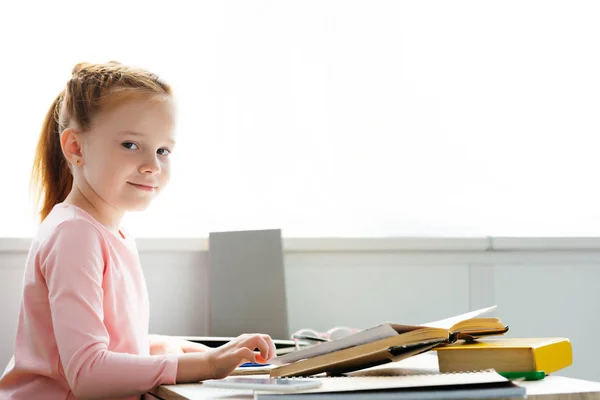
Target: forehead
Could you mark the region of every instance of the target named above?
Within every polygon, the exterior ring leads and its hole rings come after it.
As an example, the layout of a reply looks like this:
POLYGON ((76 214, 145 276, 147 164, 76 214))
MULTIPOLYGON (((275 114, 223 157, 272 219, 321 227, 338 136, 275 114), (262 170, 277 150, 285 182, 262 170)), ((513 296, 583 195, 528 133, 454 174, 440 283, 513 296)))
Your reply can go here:
POLYGON ((92 130, 97 130, 108 131, 114 134, 125 131, 138 132, 149 135, 172 136, 174 132, 175 116, 175 108, 172 99, 168 97, 153 97, 151 98, 132 98, 110 104, 106 104, 96 116, 92 119, 92 130))

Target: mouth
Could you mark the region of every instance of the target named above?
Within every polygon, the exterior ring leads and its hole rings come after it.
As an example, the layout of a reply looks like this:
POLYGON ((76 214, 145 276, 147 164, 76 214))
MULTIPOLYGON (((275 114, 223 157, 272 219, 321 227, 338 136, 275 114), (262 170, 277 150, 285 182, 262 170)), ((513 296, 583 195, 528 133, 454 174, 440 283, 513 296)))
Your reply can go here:
POLYGON ((140 190, 151 192, 156 190, 159 188, 156 186, 148 185, 132 183, 133 182, 126 182, 129 184, 140 190))

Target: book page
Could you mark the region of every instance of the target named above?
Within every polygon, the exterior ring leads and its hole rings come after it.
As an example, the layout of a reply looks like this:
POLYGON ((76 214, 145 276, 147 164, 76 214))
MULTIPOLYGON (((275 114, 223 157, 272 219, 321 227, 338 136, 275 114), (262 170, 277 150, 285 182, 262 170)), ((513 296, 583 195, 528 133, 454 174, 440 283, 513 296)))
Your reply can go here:
POLYGON ((282 356, 278 356, 270 360, 270 364, 281 365, 325 354, 355 346, 398 335, 398 333, 390 324, 386 323, 369 328, 339 339, 314 345, 282 356))
POLYGON ((419 326, 441 328, 446 329, 450 329, 456 324, 462 321, 473 318, 478 317, 478 316, 489 312, 493 310, 498 306, 495 305, 493 306, 477 310, 463 314, 441 320, 422 324, 419 326))

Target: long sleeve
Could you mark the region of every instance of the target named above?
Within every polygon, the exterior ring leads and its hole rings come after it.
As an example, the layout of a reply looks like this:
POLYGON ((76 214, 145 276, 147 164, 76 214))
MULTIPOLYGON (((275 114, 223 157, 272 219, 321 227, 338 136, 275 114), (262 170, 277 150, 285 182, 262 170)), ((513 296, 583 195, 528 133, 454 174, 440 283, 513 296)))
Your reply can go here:
MULTIPOLYGON (((121 397, 143 394, 159 384, 175 382, 177 363, 177 355, 151 356, 115 352, 109 350, 111 338, 105 324, 105 294, 106 286, 104 280, 107 266, 106 261, 109 256, 109 247, 106 243, 106 239, 94 225, 82 219, 64 221, 57 229, 46 245, 48 249, 40 264, 40 270, 46 282, 52 323, 56 342, 66 380, 77 398, 94 398, 121 397)), ((126 297, 132 295, 124 291, 118 295, 126 297)), ((136 302, 138 299, 132 298, 124 301, 136 302)))

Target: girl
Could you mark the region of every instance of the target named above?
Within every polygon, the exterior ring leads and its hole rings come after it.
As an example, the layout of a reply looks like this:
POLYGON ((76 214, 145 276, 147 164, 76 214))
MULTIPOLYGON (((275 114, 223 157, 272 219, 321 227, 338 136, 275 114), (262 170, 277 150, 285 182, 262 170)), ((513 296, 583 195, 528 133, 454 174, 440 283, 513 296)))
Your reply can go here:
POLYGON ((98 65, 82 63, 75 66, 70 79, 47 113, 37 148, 33 176, 39 190, 42 223, 29 251, 24 278, 24 289, 19 316, 14 355, 0 380, 0 399, 17 399, 136 398, 158 385, 225 377, 244 361, 265 362, 275 355, 275 347, 269 335, 243 335, 216 349, 166 337, 148 336, 148 296, 134 240, 120 225, 126 211, 145 209, 169 181, 169 159, 174 143, 174 106, 170 87, 149 72, 112 62, 98 65))

